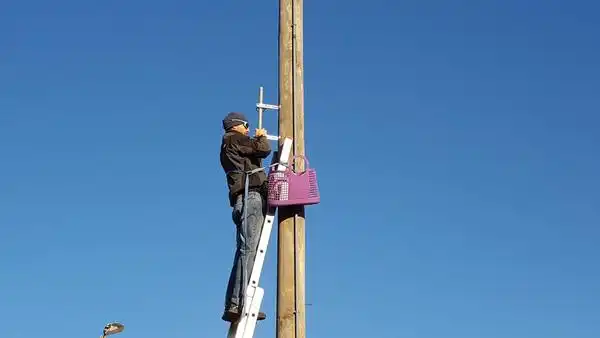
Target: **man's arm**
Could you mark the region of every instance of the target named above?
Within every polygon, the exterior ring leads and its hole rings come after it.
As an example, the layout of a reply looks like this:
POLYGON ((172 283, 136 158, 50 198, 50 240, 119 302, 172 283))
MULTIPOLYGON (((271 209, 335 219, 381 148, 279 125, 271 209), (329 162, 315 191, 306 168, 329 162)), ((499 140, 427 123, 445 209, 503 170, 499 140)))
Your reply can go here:
POLYGON ((253 138, 244 135, 239 139, 238 143, 238 147, 241 153, 246 156, 252 156, 260 158, 266 158, 271 152, 270 144, 266 136, 257 136, 253 138))

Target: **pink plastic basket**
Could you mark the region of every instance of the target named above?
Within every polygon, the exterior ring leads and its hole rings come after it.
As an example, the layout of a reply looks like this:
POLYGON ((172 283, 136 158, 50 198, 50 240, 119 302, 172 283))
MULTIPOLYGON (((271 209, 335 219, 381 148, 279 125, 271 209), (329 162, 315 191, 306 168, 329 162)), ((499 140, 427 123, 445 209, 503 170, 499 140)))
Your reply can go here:
POLYGON ((301 173, 297 173, 288 167, 285 171, 277 171, 273 170, 269 173, 268 180, 268 203, 273 206, 306 205, 318 204, 320 201, 320 196, 317 181, 316 171, 309 167, 307 159, 303 156, 295 156, 294 158, 304 158, 306 170, 301 173))

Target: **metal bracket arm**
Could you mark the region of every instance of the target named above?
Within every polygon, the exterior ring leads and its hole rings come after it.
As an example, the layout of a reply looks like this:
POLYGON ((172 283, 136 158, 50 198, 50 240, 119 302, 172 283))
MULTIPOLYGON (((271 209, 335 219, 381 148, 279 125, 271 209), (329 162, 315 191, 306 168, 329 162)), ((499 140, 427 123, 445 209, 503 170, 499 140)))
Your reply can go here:
POLYGON ((257 103, 256 107, 260 109, 273 110, 279 110, 280 106, 278 105, 267 104, 261 103, 257 103))

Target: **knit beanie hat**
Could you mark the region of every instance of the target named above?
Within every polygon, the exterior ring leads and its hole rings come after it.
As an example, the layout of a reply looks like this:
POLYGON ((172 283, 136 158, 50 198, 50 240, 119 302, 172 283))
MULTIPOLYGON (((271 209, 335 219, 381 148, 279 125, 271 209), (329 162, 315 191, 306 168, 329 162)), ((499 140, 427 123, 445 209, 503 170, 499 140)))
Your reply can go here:
POLYGON ((224 129, 227 130, 237 125, 243 124, 244 122, 248 123, 248 121, 246 117, 243 113, 235 112, 229 112, 225 117, 222 122, 223 126, 224 129))

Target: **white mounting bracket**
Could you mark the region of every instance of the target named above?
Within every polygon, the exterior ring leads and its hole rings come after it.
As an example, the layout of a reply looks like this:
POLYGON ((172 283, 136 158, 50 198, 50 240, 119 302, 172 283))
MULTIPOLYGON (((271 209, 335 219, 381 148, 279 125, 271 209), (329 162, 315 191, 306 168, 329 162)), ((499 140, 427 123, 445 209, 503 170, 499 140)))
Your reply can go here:
MULTIPOLYGON (((263 102, 264 98, 264 88, 260 85, 258 97, 258 102, 256 105, 259 116, 258 121, 258 129, 262 128, 263 111, 267 110, 279 110, 280 106, 278 105, 266 104, 263 102)), ((271 135, 267 135, 267 139, 274 141, 280 140, 280 136, 271 135)))
MULTIPOLYGON (((280 106, 276 105, 260 103, 257 103, 257 108, 262 109, 275 110, 279 110, 280 106)), ((261 88, 262 90, 262 87, 261 88)))
MULTIPOLYGON (((231 324, 228 333, 228 338, 252 338, 254 334, 258 315, 264 295, 264 289, 258 286, 273 225, 276 211, 276 207, 269 206, 266 212, 262 230, 256 251, 255 260, 250 277, 249 283, 246 289, 243 306, 242 315, 239 321, 231 324)), ((285 137, 279 156, 279 164, 276 171, 285 171, 292 149, 292 139, 285 137)), ((273 162, 276 160, 274 156, 273 162)))

